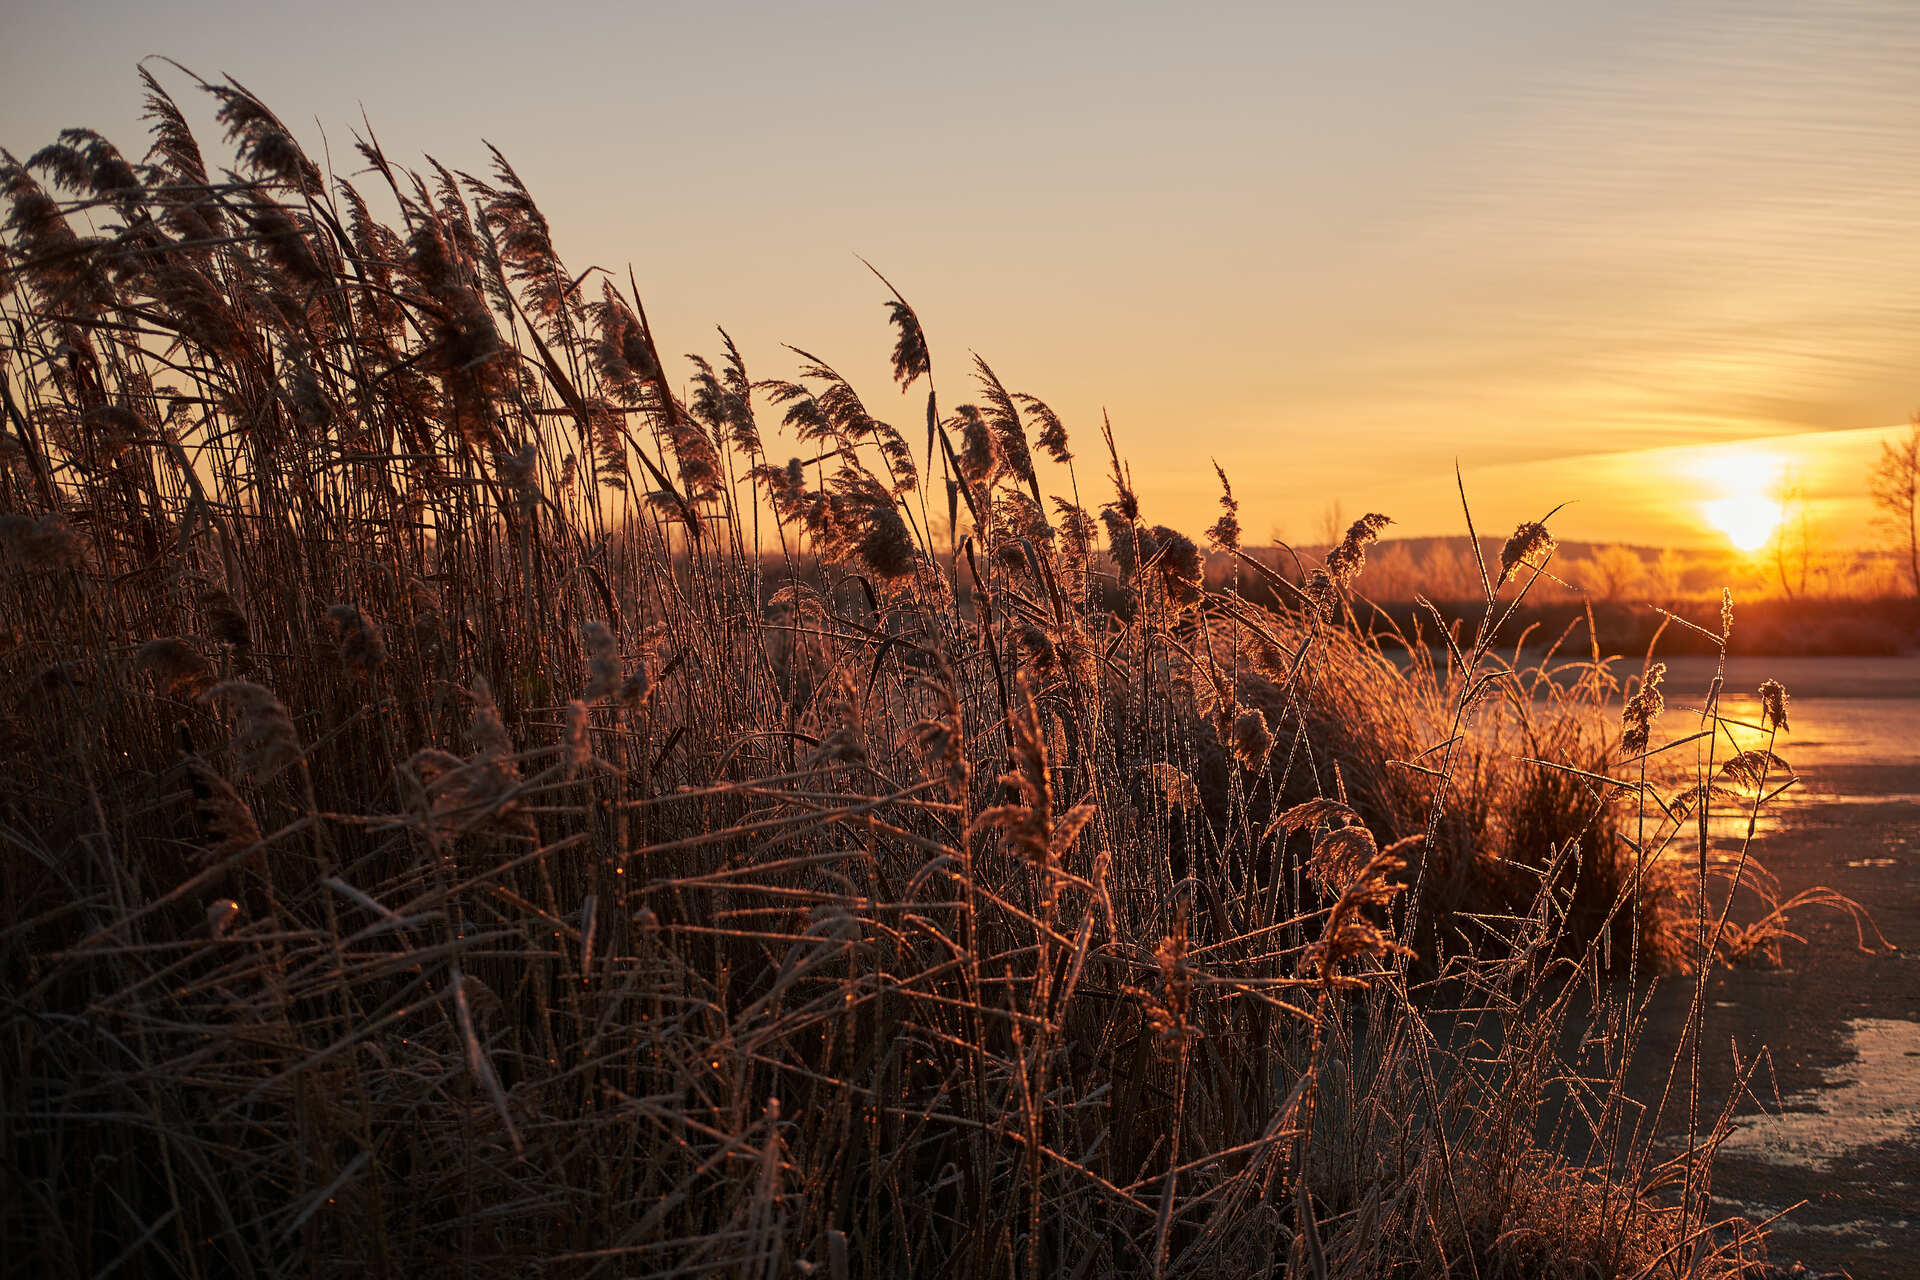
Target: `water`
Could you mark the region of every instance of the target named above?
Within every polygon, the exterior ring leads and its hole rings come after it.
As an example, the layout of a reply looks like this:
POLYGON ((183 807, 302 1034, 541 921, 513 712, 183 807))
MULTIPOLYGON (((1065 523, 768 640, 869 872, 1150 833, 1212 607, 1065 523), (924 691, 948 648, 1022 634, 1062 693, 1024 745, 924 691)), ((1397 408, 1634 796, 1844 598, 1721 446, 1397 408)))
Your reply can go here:
POLYGON ((1824 1071, 1819 1085, 1785 1095, 1779 1111, 1746 1118, 1722 1145, 1721 1151, 1777 1164, 1802 1165, 1829 1172, 1854 1153, 1920 1127, 1920 1088, 1916 1088, 1916 1067, 1920 1062, 1920 1021, 1883 1018, 1849 1019, 1845 1032, 1846 1061, 1824 1071))
MULTIPOLYGON (((1798 780, 1764 810, 1752 851, 1788 894, 1818 884, 1831 886, 1863 905, 1895 948, 1861 949, 1852 924, 1834 913, 1804 912, 1793 923, 1805 941, 1786 943, 1777 970, 1736 967, 1717 974, 1711 986, 1706 1069, 1715 1105, 1734 1086, 1725 1073, 1729 1039, 1746 1062, 1763 1064, 1735 1108, 1734 1131, 1720 1149, 1717 1207, 1757 1219, 1805 1204, 1777 1223, 1776 1261, 1798 1257, 1823 1268, 1844 1267, 1860 1278, 1920 1274, 1920 1195, 1920 848, 1920 659, 1749 659, 1730 662, 1720 714, 1759 726, 1759 681, 1778 678, 1790 691, 1789 730, 1773 736, 1771 748, 1793 766, 1798 780)), ((1710 660, 1671 661, 1665 686, 1668 708, 1655 742, 1690 732, 1715 666, 1710 660)), ((1654 1034, 1666 1051, 1684 1012, 1686 983, 1680 983, 1656 1009, 1654 1034)), ((1713 825, 1725 848, 1737 842, 1746 824, 1727 804, 1728 816, 1713 825)), ((1768 746, 1766 730, 1736 726, 1734 736, 1741 750, 1768 746)), ((1715 753, 1722 760, 1732 750, 1723 735, 1715 753)))
MULTIPOLYGON (((1722 716, 1759 725, 1761 718, 1757 688, 1768 678, 1781 682, 1790 694, 1789 729, 1778 736, 1775 750, 1791 747, 1805 756, 1810 769, 1850 765, 1920 765, 1920 656, 1903 657, 1815 658, 1734 657, 1725 663, 1720 708, 1722 716)), ((1668 710, 1658 727, 1667 738, 1689 731, 1688 716, 1696 720, 1719 665, 1711 658, 1681 657, 1665 660, 1667 671, 1663 687, 1668 710)), ((1766 731, 1736 729, 1742 750, 1767 746, 1766 731)), ((1610 668, 1617 678, 1637 677, 1641 660, 1615 659, 1610 668)))
MULTIPOLYGON (((1719 712, 1729 723, 1712 748, 1716 767, 1736 752, 1769 748, 1791 765, 1797 780, 1766 803, 1755 825, 1756 836, 1774 835, 1791 827, 1795 814, 1820 805, 1920 805, 1920 656, 1892 658, 1803 658, 1734 657, 1726 663, 1719 712), (1790 696, 1787 730, 1772 735, 1765 729, 1757 689, 1767 678, 1783 682, 1790 696)), ((1711 658, 1671 658, 1663 687, 1667 710, 1655 727, 1654 744, 1679 739, 1700 729, 1702 705, 1719 665, 1711 658)), ((1749 821, 1743 806, 1717 799, 1711 833, 1721 839, 1739 839, 1749 821)), ((1683 746, 1657 758, 1669 771, 1685 773, 1705 761, 1705 744, 1683 746)), ((1619 678, 1637 677, 1640 661, 1618 660, 1611 669, 1619 678)), ((1769 778, 1769 791, 1787 780, 1777 772, 1769 778)))

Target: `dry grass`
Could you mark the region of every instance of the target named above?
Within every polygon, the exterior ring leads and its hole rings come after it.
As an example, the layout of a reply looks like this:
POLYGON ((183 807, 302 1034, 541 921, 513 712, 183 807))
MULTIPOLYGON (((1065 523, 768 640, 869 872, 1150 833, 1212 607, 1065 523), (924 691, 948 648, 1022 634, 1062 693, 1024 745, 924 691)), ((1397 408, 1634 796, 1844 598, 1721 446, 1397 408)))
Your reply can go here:
MULTIPOLYGON (((730 341, 677 392, 637 296, 561 266, 539 212, 503 158, 485 180, 359 150, 398 220, 383 225, 347 181, 322 174, 262 104, 235 85, 209 85, 238 156, 233 173, 210 170, 171 99, 151 80, 155 151, 139 164, 84 132, 6 168, 5 455, 0 461, 5 736, 0 791, 8 1253, 39 1273, 337 1274, 1638 1276, 1732 1276, 1764 1246, 1713 1221, 1707 1152, 1664 1164, 1620 1079, 1645 981, 1773 936, 1707 927, 1746 846, 1683 859, 1704 803, 1748 803, 1661 776, 1659 762, 1699 751, 1685 778, 1718 780, 1713 689, 1696 735, 1623 761, 1609 665, 1517 670, 1493 646, 1553 550, 1536 525, 1481 572, 1485 615, 1398 660, 1353 625, 1350 584, 1380 526, 1371 517, 1273 610, 1202 581, 1200 548, 1149 518, 1107 433, 1112 501, 1084 511, 1066 427, 977 364, 977 404, 943 409, 918 317, 893 295, 900 383, 927 387, 925 431, 885 425, 825 363, 803 353, 797 381, 755 382, 730 341), (1606 993, 1600 1061, 1563 1061, 1563 1029, 1583 990, 1606 993), (801 456, 777 461, 769 405, 801 456)), ((1232 500, 1210 541, 1237 550, 1232 500)))

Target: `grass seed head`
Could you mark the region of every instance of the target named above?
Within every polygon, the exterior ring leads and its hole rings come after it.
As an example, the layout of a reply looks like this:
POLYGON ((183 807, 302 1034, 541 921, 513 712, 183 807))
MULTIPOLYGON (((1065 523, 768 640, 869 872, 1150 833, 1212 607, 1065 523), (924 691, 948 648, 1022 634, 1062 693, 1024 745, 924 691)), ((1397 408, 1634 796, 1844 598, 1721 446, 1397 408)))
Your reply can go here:
POLYGON ((418 577, 408 579, 408 598, 411 611, 411 627, 415 643, 422 649, 428 648, 439 640, 443 624, 440 595, 433 586, 418 577))
POLYGON ((212 681, 213 669, 205 657, 189 640, 181 637, 166 637, 149 641, 138 650, 137 662, 163 683, 171 696, 192 699, 205 690, 212 681))
POLYGON ((250 809, 231 785, 198 756, 190 756, 187 761, 188 776, 195 798, 196 810, 212 838, 208 851, 215 858, 241 853, 260 844, 262 834, 250 809))
POLYGON ((384 638, 378 626, 365 616, 356 604, 339 603, 329 607, 328 616, 336 630, 341 659, 348 669, 363 675, 369 675, 384 663, 387 653, 384 638))
POLYGON ((1044 674, 1052 671, 1057 666, 1058 652, 1052 638, 1044 628, 1030 624, 1021 627, 1019 634, 1019 644, 1029 663, 1034 670, 1044 674))
POLYGON ((1544 524, 1537 522, 1522 522, 1502 547, 1498 586, 1505 586, 1522 566, 1541 567, 1556 549, 1557 541, 1544 524))
POLYGON ((230 680, 213 685, 203 697, 209 700, 224 700, 238 723, 238 732, 232 744, 236 757, 243 771, 255 781, 262 781, 301 759, 302 749, 288 710, 270 690, 254 682, 243 680, 230 680))
POLYGON ((910 306, 902 300, 892 299, 886 303, 891 321, 898 329, 898 338, 892 357, 893 372, 896 381, 903 390, 909 387, 919 378, 930 374, 931 364, 928 343, 917 316, 910 306))
POLYGON ((1208 538, 1216 547, 1229 551, 1237 550, 1240 546, 1241 530, 1239 519, 1240 504, 1233 494, 1229 480, 1223 468, 1216 461, 1213 465, 1220 482, 1222 491, 1220 499, 1222 514, 1208 530, 1208 538))
POLYGON ((85 562, 83 543, 59 513, 35 517, 17 514, 0 515, 0 559, 25 569, 47 572, 80 568, 85 562))
POLYGON ((1337 581, 1327 569, 1316 568, 1308 571, 1302 583, 1301 591, 1321 617, 1330 620, 1335 616, 1340 599, 1337 581))
POLYGON ((589 730, 590 725, 589 710, 583 701, 575 699, 568 703, 565 714, 562 745, 564 762, 569 771, 576 775, 586 770, 592 762, 592 747, 589 730))
POLYGON ((935 699, 937 713, 913 726, 913 732, 930 772, 944 780, 950 795, 957 801, 966 796, 972 768, 968 756, 962 709, 949 678, 925 680, 924 686, 935 699))
POLYGON ((588 680, 583 696, 590 702, 613 696, 620 688, 622 681, 621 663, 612 634, 606 623, 592 619, 583 626, 583 638, 587 650, 588 680))
POLYGON ((471 737, 478 757, 504 761, 514 753, 512 743, 492 694, 490 684, 484 676, 476 676, 471 691, 473 706, 470 728, 471 737))
POLYGON ((1203 562, 1197 545, 1183 534, 1169 527, 1157 525, 1148 534, 1154 549, 1155 565, 1170 600, 1177 606, 1183 607, 1197 603, 1202 598, 1203 562))
POLYGON ((1066 428, 1060 418, 1049 406, 1032 396, 1017 392, 1013 398, 1020 403, 1041 428, 1035 438, 1035 444, 1057 463, 1063 465, 1070 463, 1073 457, 1066 428))
POLYGON ((865 531, 858 544, 858 556, 880 578, 890 580, 910 574, 914 569, 917 557, 913 543, 905 523, 893 501, 878 494, 866 509, 865 531))
POLYGON ((230 645, 237 650, 247 650, 252 644, 251 626, 245 614, 225 587, 210 579, 202 579, 194 596, 203 621, 205 637, 230 645))
POLYGON ((1246 709, 1233 721, 1232 732, 1233 751, 1242 767, 1255 772, 1264 767, 1274 745, 1274 736, 1263 715, 1258 709, 1246 709))
POLYGON ((1625 702, 1622 714, 1622 751, 1629 756, 1638 756, 1645 752, 1649 742, 1652 723, 1664 712, 1664 699, 1661 687, 1667 668, 1665 663, 1655 663, 1647 670, 1639 690, 1625 702))
POLYGON ((1405 867, 1405 861, 1390 849, 1375 853, 1351 878, 1332 908, 1322 936, 1309 946, 1303 957, 1303 971, 1330 985, 1343 964, 1369 959, 1383 960, 1409 951, 1391 933, 1368 918, 1369 909, 1382 908, 1406 887, 1390 878, 1405 867))
POLYGON ((1353 523, 1346 532, 1341 542, 1328 553, 1325 568, 1335 584, 1343 588, 1349 586, 1365 567, 1367 547, 1377 542, 1383 529, 1393 521, 1381 513, 1369 513, 1353 523))
POLYGON ((1776 680, 1769 679, 1760 684, 1759 691, 1764 722, 1779 732, 1788 730, 1789 695, 1784 686, 1776 680))

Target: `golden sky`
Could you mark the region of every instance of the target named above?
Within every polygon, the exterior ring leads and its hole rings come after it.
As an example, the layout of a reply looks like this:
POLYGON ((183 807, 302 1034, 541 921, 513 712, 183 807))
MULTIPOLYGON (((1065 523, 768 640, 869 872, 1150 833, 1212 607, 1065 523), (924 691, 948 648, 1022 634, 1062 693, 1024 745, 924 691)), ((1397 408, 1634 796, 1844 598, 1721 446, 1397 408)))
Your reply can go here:
POLYGON ((1901 423, 1920 400, 1920 3, 1437 3, 1316 5, 548 3, 258 5, 77 0, 14 10, 0 57, 0 144, 24 155, 66 125, 93 125, 138 150, 136 60, 156 51, 244 81, 347 172, 362 107, 390 153, 480 168, 483 137, 501 145, 542 200, 572 267, 633 268, 667 350, 713 352, 724 323, 761 377, 792 374, 789 340, 841 367, 897 422, 918 416, 886 383, 883 295, 853 254, 884 269, 924 316, 950 403, 972 350, 1067 417, 1090 474, 1103 407, 1133 462, 1150 518, 1197 528, 1211 520, 1213 458, 1232 475, 1250 532, 1310 536, 1329 502, 1398 514, 1404 533, 1458 532, 1452 465, 1466 469, 1486 527, 1497 529, 1567 498, 1566 535, 1712 545, 1697 467, 1693 490, 1665 470, 1691 447, 1766 437, 1819 480, 1835 530, 1864 527, 1864 469, 1876 438, 1854 433, 1901 423))

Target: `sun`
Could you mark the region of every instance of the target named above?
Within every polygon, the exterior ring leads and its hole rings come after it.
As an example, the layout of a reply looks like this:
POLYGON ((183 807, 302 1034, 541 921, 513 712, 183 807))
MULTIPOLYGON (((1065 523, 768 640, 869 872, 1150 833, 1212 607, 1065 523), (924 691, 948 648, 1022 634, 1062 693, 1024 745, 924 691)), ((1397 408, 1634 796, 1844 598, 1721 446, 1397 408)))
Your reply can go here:
POLYGON ((1715 457, 1706 472, 1712 483, 1726 496, 1704 503, 1701 509, 1707 521, 1726 536, 1735 547, 1744 552, 1755 552, 1767 543, 1785 515, 1777 494, 1784 463, 1776 456, 1755 453, 1715 457))
POLYGON ((1704 512, 1709 522, 1726 535, 1730 542, 1741 551, 1750 552, 1757 550, 1766 544, 1783 517, 1780 503, 1758 493, 1725 498, 1705 504, 1704 512))

